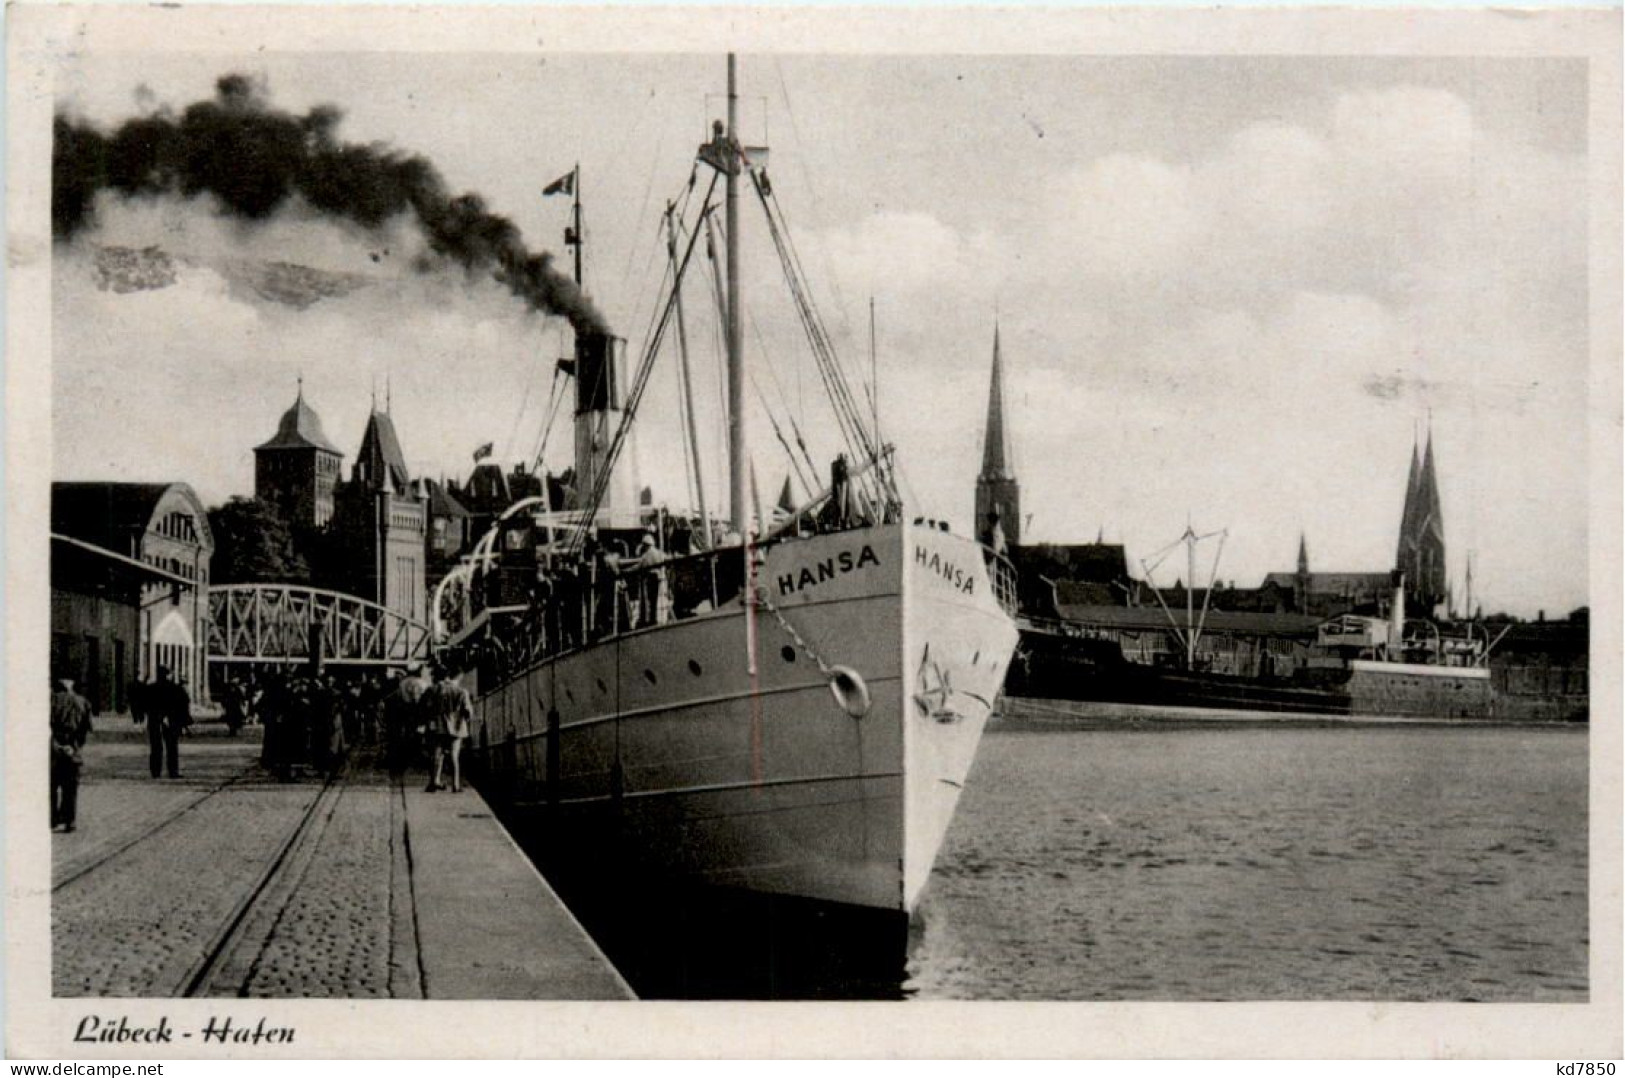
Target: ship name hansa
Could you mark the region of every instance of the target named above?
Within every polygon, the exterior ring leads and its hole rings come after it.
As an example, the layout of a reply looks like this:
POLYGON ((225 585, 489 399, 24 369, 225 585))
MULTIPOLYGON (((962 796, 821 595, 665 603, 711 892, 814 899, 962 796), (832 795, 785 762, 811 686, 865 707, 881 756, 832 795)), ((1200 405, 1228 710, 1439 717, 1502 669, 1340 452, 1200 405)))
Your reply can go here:
POLYGON ((969 595, 974 594, 975 577, 974 573, 943 558, 939 552, 928 551, 924 545, 915 545, 915 563, 924 568, 930 573, 938 575, 949 584, 963 594, 969 595))
POLYGON ((778 577, 777 583, 780 596, 788 595, 845 574, 862 569, 868 565, 880 565, 879 559, 870 545, 865 544, 857 554, 845 549, 832 557, 821 560, 813 566, 803 566, 798 574, 783 574, 778 577))

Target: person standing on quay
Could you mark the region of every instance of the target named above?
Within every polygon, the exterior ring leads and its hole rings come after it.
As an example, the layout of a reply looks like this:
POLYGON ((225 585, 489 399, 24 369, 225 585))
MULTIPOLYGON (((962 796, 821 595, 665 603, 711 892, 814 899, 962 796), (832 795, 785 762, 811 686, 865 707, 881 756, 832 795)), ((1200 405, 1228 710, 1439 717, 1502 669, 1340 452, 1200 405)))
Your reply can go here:
POLYGON ((415 762, 418 754, 415 747, 420 743, 419 731, 426 719, 422 706, 422 699, 428 688, 426 680, 420 676, 420 665, 413 663, 407 673, 384 699, 381 705, 387 767, 391 773, 398 775, 415 762))
POLYGON ((149 746, 149 770, 154 779, 160 778, 166 766, 170 778, 177 779, 181 777, 178 760, 178 744, 181 730, 191 723, 189 695, 183 686, 172 680, 168 667, 159 666, 156 679, 150 687, 146 717, 149 746))
POLYGON ((76 825, 76 809, 82 748, 91 732, 91 706, 87 700, 73 691, 73 681, 60 678, 52 695, 50 715, 51 729, 51 825, 53 830, 60 825, 64 832, 74 832, 76 825))
POLYGON ((435 681, 424 695, 422 705, 435 741, 433 753, 433 771, 427 789, 430 793, 445 787, 442 780, 445 761, 450 756, 453 792, 461 792, 460 746, 468 734, 473 711, 470 694, 445 667, 436 667, 433 673, 435 681))

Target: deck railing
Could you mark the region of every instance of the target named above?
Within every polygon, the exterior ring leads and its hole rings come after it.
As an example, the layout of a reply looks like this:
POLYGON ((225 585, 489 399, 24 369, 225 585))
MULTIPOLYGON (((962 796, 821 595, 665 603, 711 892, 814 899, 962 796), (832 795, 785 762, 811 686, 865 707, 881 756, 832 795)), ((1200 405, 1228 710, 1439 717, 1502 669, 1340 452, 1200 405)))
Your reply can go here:
POLYGON ((1008 557, 983 544, 984 558, 995 598, 1004 612, 1013 618, 1017 615, 1019 603, 1019 589, 1017 572, 1008 557))

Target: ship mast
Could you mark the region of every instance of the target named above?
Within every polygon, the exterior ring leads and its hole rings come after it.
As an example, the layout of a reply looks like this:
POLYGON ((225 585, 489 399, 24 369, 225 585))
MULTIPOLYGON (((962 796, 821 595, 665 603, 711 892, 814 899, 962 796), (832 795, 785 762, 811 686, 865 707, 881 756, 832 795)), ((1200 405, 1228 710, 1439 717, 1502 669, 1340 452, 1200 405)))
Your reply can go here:
POLYGON ((745 381, 742 351, 737 178, 741 167, 737 136, 736 56, 729 52, 727 64, 727 124, 724 147, 726 261, 727 279, 727 348, 728 370, 730 505, 732 527, 742 538, 747 537, 750 519, 745 441, 744 391, 745 381))
POLYGON ((1201 637, 1214 590, 1217 583, 1217 570, 1228 533, 1227 529, 1201 535, 1196 533, 1188 520, 1186 530, 1179 538, 1149 558, 1141 559, 1141 566, 1157 600, 1180 642, 1184 645, 1187 669, 1194 669, 1198 643, 1201 637), (1182 630, 1152 577, 1153 572, 1170 554, 1175 548, 1184 545, 1187 555, 1187 571, 1184 589, 1186 601, 1186 619, 1182 630), (1196 616, 1194 597, 1196 565, 1195 558, 1195 544, 1214 537, 1220 539, 1203 601, 1200 620, 1196 616))

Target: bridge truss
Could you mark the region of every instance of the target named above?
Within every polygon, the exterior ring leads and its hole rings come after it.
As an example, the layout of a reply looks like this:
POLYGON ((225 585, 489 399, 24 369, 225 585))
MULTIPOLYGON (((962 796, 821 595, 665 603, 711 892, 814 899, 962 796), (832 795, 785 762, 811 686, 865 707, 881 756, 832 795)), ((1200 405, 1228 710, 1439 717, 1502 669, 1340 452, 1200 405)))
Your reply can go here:
POLYGON ((236 584, 209 588, 208 660, 212 663, 280 664, 309 662, 315 649, 324 664, 398 666, 429 659, 431 640, 429 625, 357 596, 322 589, 283 584, 236 584))

